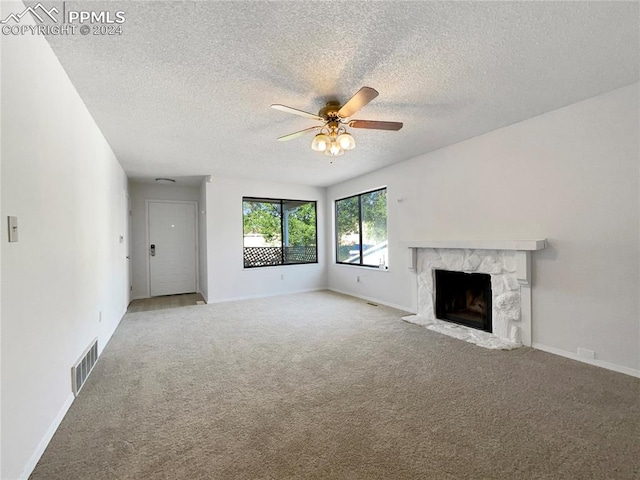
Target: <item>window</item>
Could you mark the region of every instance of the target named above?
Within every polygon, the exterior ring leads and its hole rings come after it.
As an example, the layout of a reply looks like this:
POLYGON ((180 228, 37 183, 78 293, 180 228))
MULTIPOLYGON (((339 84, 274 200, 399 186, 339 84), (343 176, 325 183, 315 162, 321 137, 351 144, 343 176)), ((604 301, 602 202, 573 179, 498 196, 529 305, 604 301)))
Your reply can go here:
POLYGON ((317 263, 317 238, 316 201, 285 200, 243 197, 244 268, 268 266, 312 263, 317 263))
POLYGON ((388 258, 387 225, 387 195, 386 188, 373 191, 335 201, 336 235, 336 263, 377 267, 386 266, 388 258))

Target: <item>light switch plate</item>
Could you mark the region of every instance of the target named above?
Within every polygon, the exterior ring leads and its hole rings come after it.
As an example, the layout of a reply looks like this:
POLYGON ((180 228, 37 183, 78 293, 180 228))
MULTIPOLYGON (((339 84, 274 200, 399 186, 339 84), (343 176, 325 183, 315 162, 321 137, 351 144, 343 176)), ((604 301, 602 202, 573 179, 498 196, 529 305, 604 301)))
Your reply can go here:
POLYGON ((9 242, 17 242, 18 240, 18 221, 17 217, 13 216, 9 216, 8 219, 8 232, 9 242))

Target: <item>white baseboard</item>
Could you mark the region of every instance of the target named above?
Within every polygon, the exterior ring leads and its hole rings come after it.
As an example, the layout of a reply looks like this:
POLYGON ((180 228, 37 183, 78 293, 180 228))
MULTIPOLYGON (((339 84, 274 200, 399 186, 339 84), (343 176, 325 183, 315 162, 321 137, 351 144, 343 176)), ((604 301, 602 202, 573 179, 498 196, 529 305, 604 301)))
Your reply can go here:
POLYGON ((128 309, 128 307, 126 307, 122 313, 120 317, 112 331, 110 332, 109 337, 102 349, 98 352, 100 357, 101 353, 106 347, 113 337, 114 334, 117 329, 120 325, 126 314, 128 309))
POLYGON ((259 294, 244 296, 221 298, 223 299, 213 299, 207 302, 207 304, 221 303, 225 302, 246 300, 260 298, 265 298, 277 296, 293 294, 306 293, 315 291, 328 290, 328 287, 317 287, 315 288, 298 290, 288 291, 266 294, 259 294))
POLYGON ((371 297, 356 294, 352 292, 345 291, 333 288, 328 288, 328 290, 361 299, 383 305, 410 313, 416 314, 417 312, 408 307, 384 301, 371 297))
POLYGON ((541 344, 533 342, 532 348, 538 349, 550 353, 568 358, 585 363, 632 376, 640 378, 640 370, 635 369, 595 359, 591 359, 580 356, 571 352, 541 344))
POLYGON ((25 466, 22 473, 19 478, 26 480, 30 476, 48 445, 75 398, 72 392, 70 393, 45 434, 39 443, 36 449, 25 466))

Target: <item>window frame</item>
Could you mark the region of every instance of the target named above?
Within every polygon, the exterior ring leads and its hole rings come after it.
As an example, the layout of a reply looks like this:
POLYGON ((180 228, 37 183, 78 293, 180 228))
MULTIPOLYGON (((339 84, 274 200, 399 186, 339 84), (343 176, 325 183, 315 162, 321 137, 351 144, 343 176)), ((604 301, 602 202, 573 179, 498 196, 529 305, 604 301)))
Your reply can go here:
POLYGON ((279 267, 297 265, 310 265, 319 263, 318 254, 318 209, 316 200, 309 200, 289 199, 265 197, 251 196, 242 196, 242 217, 243 261, 243 269, 248 269, 272 267, 279 267), (244 256, 244 227, 244 204, 246 201, 251 202, 271 202, 280 204, 280 216, 281 253, 280 255, 282 263, 277 264, 259 265, 245 265, 244 256), (315 231, 315 261, 307 261, 291 263, 284 263, 284 218, 282 214, 284 210, 283 206, 287 202, 310 203, 314 205, 315 217, 314 227, 315 231))
MULTIPOLYGON (((334 233, 333 238, 335 246, 335 264, 340 265, 378 269, 381 267, 378 265, 368 265, 363 263, 364 259, 362 245, 363 239, 362 216, 362 196, 377 192, 384 190, 387 195, 387 186, 381 187, 359 193, 334 200, 334 207, 333 211, 334 217, 334 233), (339 255, 338 226, 338 219, 337 210, 338 202, 358 197, 358 225, 359 229, 358 233, 359 237, 359 263, 339 262, 339 255)), ((387 204, 387 221, 388 219, 388 202, 387 204)), ((388 227, 387 229, 387 243, 388 241, 388 227)), ((389 261, 387 257, 387 266, 389 261)))

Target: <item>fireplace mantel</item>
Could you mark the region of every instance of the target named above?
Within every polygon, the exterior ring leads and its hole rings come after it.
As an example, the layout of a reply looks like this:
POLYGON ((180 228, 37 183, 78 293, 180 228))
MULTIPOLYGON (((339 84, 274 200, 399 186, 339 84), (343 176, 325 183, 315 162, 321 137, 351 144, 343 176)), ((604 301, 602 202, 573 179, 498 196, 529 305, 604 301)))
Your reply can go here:
POLYGON ((534 239, 532 240, 426 240, 401 242, 401 245, 410 248, 438 248, 461 249, 478 249, 534 251, 546 248, 546 239, 534 239))
POLYGON ((520 269, 518 269, 520 283, 529 283, 529 267, 530 257, 529 252, 545 249, 547 245, 547 239, 536 239, 528 240, 524 240, 428 240, 410 241, 400 242, 401 246, 410 249, 409 264, 408 269, 413 272, 416 272, 417 249, 459 249, 482 250, 501 250, 523 252, 517 256, 520 269))

